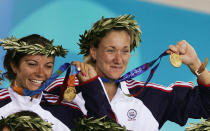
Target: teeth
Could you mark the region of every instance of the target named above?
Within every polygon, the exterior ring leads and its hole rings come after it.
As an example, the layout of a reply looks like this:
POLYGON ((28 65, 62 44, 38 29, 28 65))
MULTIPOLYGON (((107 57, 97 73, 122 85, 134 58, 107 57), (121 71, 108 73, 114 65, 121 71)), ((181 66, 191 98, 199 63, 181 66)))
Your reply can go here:
POLYGON ((30 80, 35 83, 41 84, 43 81, 37 80, 30 80))

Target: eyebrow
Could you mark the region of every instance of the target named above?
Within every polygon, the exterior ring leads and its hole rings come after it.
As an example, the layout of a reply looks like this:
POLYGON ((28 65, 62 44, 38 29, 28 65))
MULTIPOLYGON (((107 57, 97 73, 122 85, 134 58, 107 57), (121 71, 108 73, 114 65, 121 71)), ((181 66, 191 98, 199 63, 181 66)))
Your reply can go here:
MULTIPOLYGON (((115 48, 115 46, 113 46, 110 45, 105 47, 105 48, 112 47, 110 48, 115 48)), ((129 48, 131 46, 125 46, 122 48, 129 48)))
POLYGON ((31 61, 38 62, 35 60, 26 60, 28 59, 24 60, 27 62, 31 61))
MULTIPOLYGON (((31 61, 36 62, 38 61, 34 60, 24 60, 27 62, 31 61)), ((45 64, 54 64, 54 60, 53 62, 48 62, 45 64)))

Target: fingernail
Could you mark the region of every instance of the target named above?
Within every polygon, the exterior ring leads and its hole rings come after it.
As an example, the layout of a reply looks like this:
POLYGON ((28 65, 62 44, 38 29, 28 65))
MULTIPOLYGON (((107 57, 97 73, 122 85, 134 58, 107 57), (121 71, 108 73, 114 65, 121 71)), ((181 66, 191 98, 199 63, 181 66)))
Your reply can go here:
POLYGON ((85 77, 87 76, 85 72, 84 74, 82 71, 82 76, 86 76, 85 77))
POLYGON ((81 71, 81 68, 79 67, 76 69, 79 71, 81 71))

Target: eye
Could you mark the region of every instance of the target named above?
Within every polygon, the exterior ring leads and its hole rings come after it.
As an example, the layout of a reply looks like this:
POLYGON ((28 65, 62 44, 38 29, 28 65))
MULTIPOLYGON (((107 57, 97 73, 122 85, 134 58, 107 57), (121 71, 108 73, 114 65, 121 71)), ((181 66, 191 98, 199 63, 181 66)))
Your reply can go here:
POLYGON ((31 66, 35 66, 38 65, 34 62, 28 62, 28 65, 31 66))
POLYGON ((51 69, 53 66, 48 65, 47 68, 51 69))
POLYGON ((122 50, 123 54, 127 54, 131 52, 128 50, 123 50, 123 52, 122 50))
POLYGON ((122 52, 127 53, 129 52, 129 50, 125 50, 122 52))
POLYGON ((46 68, 51 69, 53 68, 53 64, 48 64, 47 63, 46 68))
POLYGON ((114 53, 116 51, 112 49, 107 49, 106 52, 110 53, 114 53))

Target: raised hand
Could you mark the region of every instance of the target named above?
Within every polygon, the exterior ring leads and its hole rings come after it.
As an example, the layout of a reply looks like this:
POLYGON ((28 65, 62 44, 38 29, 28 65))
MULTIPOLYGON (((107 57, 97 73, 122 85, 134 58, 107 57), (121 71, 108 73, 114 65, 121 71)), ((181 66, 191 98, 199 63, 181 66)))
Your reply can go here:
POLYGON ((178 42, 177 41, 176 45, 170 45, 169 47, 169 51, 168 49, 167 53, 175 53, 180 55, 182 59, 182 63, 186 64, 191 70, 194 73, 196 69, 197 69, 201 66, 201 62, 196 53, 194 49, 187 41, 183 40, 178 42))
POLYGON ((78 61, 73 61, 72 64, 74 64, 78 70, 79 72, 79 74, 77 76, 80 82, 85 82, 95 77, 96 75, 97 77, 97 74, 94 68, 95 67, 93 67, 89 64, 78 61))
MULTIPOLYGON (((197 74, 194 72, 200 68, 202 64, 196 53, 194 49, 187 41, 183 40, 178 42, 177 41, 176 45, 170 45, 168 51, 167 49, 167 53, 175 53, 180 55, 182 59, 182 62, 188 66, 193 74, 197 74)), ((197 75, 199 81, 204 84, 206 85, 210 84, 210 74, 205 67, 203 68, 205 68, 199 76, 197 75)))

